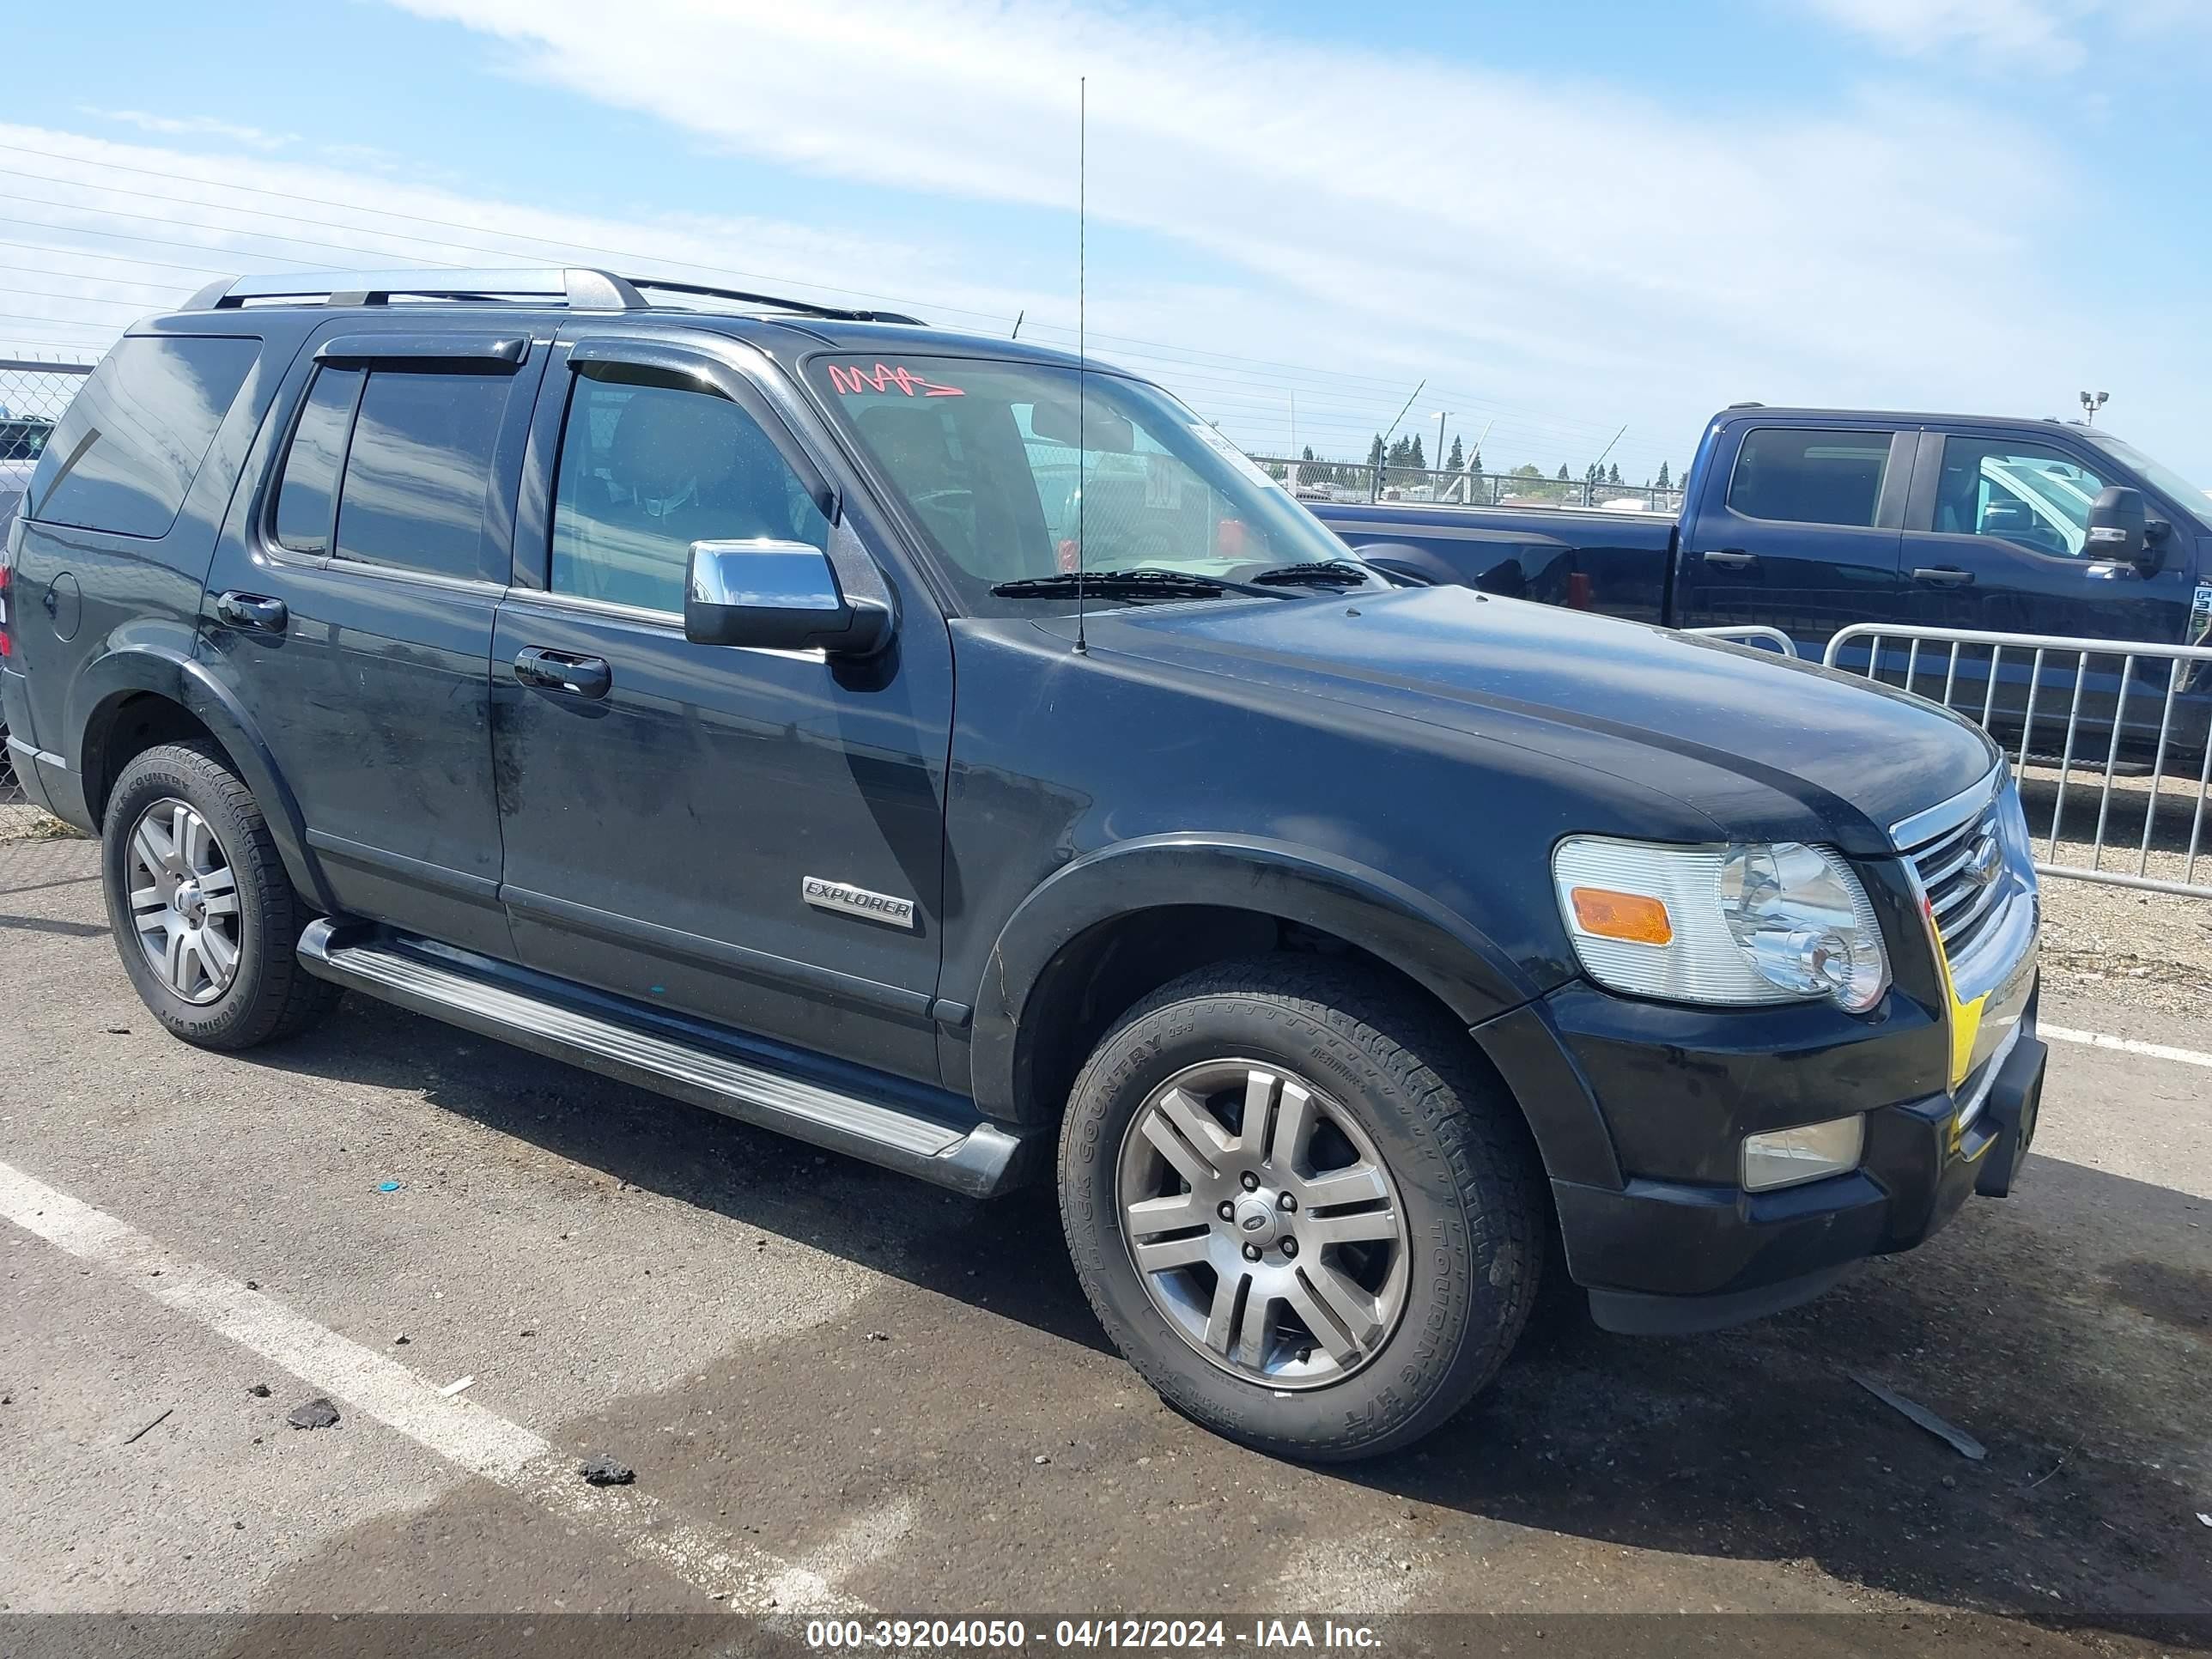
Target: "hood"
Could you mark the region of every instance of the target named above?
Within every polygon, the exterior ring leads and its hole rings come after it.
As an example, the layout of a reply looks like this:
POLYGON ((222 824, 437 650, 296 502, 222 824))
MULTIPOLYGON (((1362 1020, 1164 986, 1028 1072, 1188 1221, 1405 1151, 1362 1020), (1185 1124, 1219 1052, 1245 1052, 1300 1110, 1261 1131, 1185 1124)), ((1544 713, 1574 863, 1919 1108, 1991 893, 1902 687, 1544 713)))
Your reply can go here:
POLYGON ((1270 684, 1287 695, 1363 705, 1485 738, 1549 752, 1675 798, 1711 819, 1720 836, 1820 840, 1866 856, 1889 850, 1888 827, 1970 787, 1997 762, 1997 750, 1978 728, 1928 701, 1841 673, 1703 637, 1440 586, 1300 599, 1128 607, 1091 619, 1091 647, 1270 684))

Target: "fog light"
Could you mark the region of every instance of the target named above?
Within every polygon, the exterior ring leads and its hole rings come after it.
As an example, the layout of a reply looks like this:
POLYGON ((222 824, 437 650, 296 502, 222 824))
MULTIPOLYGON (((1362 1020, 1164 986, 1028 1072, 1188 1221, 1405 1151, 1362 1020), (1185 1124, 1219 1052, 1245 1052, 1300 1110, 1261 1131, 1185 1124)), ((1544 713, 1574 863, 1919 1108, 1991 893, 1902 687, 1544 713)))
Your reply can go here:
POLYGON ((1847 1171, 1859 1165, 1865 1133, 1863 1115, 1852 1115, 1820 1123, 1747 1136, 1742 1146, 1742 1182, 1747 1190, 1759 1192, 1788 1187, 1847 1171))

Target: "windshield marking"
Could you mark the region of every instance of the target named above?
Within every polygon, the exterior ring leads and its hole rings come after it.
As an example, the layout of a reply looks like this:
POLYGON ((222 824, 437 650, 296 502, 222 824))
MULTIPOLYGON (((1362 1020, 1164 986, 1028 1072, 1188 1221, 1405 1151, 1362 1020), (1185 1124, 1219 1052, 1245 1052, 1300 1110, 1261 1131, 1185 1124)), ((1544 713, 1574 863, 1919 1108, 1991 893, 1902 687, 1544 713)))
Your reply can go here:
POLYGON ((912 398, 918 390, 924 398, 966 396, 962 388, 933 381, 903 366, 890 367, 878 361, 871 371, 833 364, 828 367, 832 386, 842 395, 852 395, 867 389, 882 393, 894 388, 912 398))

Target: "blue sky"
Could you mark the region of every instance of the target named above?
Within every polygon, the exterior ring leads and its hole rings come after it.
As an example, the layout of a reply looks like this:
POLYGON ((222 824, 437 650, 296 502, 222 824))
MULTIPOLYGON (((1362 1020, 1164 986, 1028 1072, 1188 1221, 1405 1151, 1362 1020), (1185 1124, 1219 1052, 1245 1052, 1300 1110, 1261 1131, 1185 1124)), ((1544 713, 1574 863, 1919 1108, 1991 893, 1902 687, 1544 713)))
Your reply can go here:
POLYGON ((1202 7, 877 0, 806 9, 755 0, 362 0, 305 7, 247 3, 217 12, 134 3, 43 9, 12 26, 10 94, 0 138, 0 349, 88 348, 212 272, 349 264, 507 263, 565 257, 897 302, 945 324, 1060 334, 1073 324, 1075 79, 1090 76, 1090 317, 1095 351, 1162 377, 1249 448, 1300 444, 1353 455, 1425 378, 1407 424, 1433 437, 1439 410, 1497 465, 1581 466, 1606 446, 1632 479, 1687 459, 1704 416, 1737 398, 2072 415, 2079 388, 2111 391, 2109 424, 2203 481, 2212 482, 2203 290, 2212 237, 2203 207, 2212 9, 2178 0, 1711 0, 1704 5, 1404 3, 1388 12, 1313 3, 1202 7))

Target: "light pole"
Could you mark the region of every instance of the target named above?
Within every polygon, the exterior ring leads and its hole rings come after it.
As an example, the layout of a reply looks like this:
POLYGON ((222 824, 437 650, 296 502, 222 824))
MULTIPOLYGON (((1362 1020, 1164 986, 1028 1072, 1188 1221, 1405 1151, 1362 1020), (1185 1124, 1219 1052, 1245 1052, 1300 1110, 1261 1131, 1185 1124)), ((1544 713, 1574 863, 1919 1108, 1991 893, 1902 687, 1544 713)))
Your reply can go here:
MULTIPOLYGON (((1446 425, 1450 411, 1437 411, 1437 417, 1438 423, 1438 436, 1434 454, 1431 460, 1431 470, 1440 472, 1446 469, 1444 442, 1446 425)), ((1436 493, 1432 480, 1431 488, 1431 496, 1436 493)))
POLYGON ((2085 411, 2087 423, 2093 426, 2097 412, 2109 401, 2109 392, 2100 392, 2094 394, 2085 390, 2079 393, 2081 404, 2085 411))

